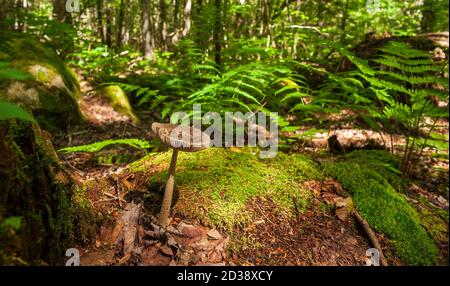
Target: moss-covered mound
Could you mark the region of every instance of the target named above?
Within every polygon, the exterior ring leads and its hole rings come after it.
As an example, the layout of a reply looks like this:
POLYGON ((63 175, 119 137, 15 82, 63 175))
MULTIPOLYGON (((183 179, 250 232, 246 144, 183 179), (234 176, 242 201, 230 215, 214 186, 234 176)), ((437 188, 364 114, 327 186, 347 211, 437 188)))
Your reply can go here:
MULTIPOLYGON (((252 154, 252 149, 237 149, 212 148, 196 153, 190 153, 180 152, 177 164, 177 173, 175 177, 175 185, 179 192, 178 201, 172 210, 217 226, 231 229, 234 224, 246 224, 250 218, 250 214, 245 209, 246 203, 251 199, 257 196, 269 196, 282 207, 292 210, 294 198, 299 206, 306 206, 311 194, 303 189, 302 181, 321 178, 321 173, 315 163, 308 158, 300 155, 288 155, 280 153, 274 159, 261 159, 256 155, 252 154)), ((155 155, 151 155, 132 164, 131 168, 135 171, 144 171, 148 168, 160 170, 151 179, 150 184, 159 183, 164 185, 167 178, 167 169, 170 161, 171 151, 155 155)))
POLYGON ((357 209, 373 228, 379 232, 387 234, 396 250, 398 256, 410 265, 431 265, 435 263, 438 255, 438 249, 421 224, 419 216, 413 207, 409 205, 401 193, 405 184, 398 172, 398 159, 388 153, 381 151, 355 151, 345 156, 344 161, 325 164, 324 171, 326 175, 334 177, 342 183, 345 189, 351 192, 357 209))
POLYGON ((58 56, 55 52, 48 48, 43 46, 39 41, 28 36, 22 36, 18 35, 10 36, 0 34, 1 45, 0 60, 10 62, 12 67, 31 74, 31 78, 25 81, 0 82, 0 98, 27 106, 33 113, 44 128, 58 126, 69 120, 74 121, 78 121, 82 119, 78 104, 78 99, 80 95, 80 89, 78 81, 74 73, 58 56))
POLYGON ((138 123, 138 119, 135 114, 126 94, 120 86, 114 85, 106 86, 100 90, 100 95, 108 99, 109 102, 115 111, 123 115, 130 117, 134 123, 138 123))

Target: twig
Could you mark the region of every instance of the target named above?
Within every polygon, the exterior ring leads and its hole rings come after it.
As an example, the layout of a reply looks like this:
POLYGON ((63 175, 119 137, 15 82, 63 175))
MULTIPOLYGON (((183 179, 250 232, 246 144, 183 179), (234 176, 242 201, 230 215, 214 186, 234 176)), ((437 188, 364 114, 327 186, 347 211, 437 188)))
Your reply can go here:
POLYGON ((106 192, 103 192, 104 195, 110 198, 118 200, 118 201, 126 203, 126 201, 125 200, 121 198, 106 192))
POLYGON ((106 198, 108 199, 103 199, 92 202, 95 204, 105 202, 111 201, 116 199, 114 198, 106 198))
POLYGON ((355 209, 354 212, 355 217, 357 221, 364 230, 370 241, 373 247, 374 247, 379 251, 380 259, 380 265, 383 266, 388 266, 387 262, 383 254, 381 246, 374 232, 365 219, 361 217, 361 216, 355 209))
POLYGON ((115 180, 115 187, 117 198, 118 199, 119 207, 123 207, 122 206, 120 198, 120 191, 118 178, 117 177, 113 180, 115 180))

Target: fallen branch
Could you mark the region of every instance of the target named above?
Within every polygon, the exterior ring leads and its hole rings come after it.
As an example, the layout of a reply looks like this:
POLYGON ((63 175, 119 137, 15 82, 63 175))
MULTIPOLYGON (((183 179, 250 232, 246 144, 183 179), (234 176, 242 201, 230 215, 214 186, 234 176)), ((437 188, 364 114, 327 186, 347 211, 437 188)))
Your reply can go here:
POLYGON ((380 259, 380 265, 383 266, 388 266, 387 262, 383 254, 381 246, 374 232, 367 222, 355 209, 354 212, 355 217, 360 226, 363 228, 371 243, 373 247, 377 249, 379 251, 380 259))

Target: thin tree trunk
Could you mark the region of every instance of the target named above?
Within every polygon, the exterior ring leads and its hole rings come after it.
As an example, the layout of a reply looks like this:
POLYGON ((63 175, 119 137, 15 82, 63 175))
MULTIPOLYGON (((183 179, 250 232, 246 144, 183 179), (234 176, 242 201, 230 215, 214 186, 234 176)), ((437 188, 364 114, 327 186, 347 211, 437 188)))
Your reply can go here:
POLYGON ((112 18, 111 9, 108 7, 107 7, 105 12, 106 16, 106 38, 105 36, 106 45, 109 47, 113 46, 112 45, 112 23, 113 19, 112 18))
POLYGON ((191 29, 191 22, 192 4, 192 0, 186 0, 184 11, 184 27, 182 32, 182 36, 185 37, 188 35, 191 29))
POLYGON ((96 5, 97 3, 97 32, 103 44, 105 41, 105 37, 103 17, 103 0, 97 0, 96 5))
POLYGON ((174 0, 173 19, 173 27, 172 40, 172 44, 175 45, 176 45, 179 39, 179 23, 178 19, 179 9, 179 1, 181 0, 174 0))
POLYGON ((161 43, 161 48, 162 46, 163 50, 167 50, 167 31, 166 12, 166 5, 165 0, 160 0, 159 5, 160 12, 159 23, 159 31, 161 43))
POLYGON ((142 13, 141 18, 141 22, 142 44, 142 48, 144 56, 144 58, 151 60, 155 59, 154 58, 154 47, 152 38, 151 31, 152 20, 150 12, 150 1, 148 0, 141 0, 141 9, 142 13))
POLYGON ((125 2, 124 0, 120 0, 119 10, 117 23, 116 40, 116 46, 118 49, 121 48, 122 44, 123 24, 124 20, 125 6, 125 2))
POLYGON ((222 5, 221 0, 215 0, 215 14, 216 12, 215 18, 214 33, 213 37, 215 48, 215 61, 219 68, 221 67, 222 61, 221 57, 222 41, 222 24, 221 7, 222 5))
POLYGON ((342 32, 340 41, 343 45, 346 37, 346 24, 348 16, 349 2, 349 0, 346 0, 346 2, 343 16, 341 24, 341 30, 342 32))
POLYGON ((24 4, 22 0, 17 0, 16 3, 15 7, 16 9, 16 31, 21 32, 23 32, 23 26, 24 24, 22 20, 22 15, 21 15, 23 8, 23 4, 24 4))
POLYGON ((436 14, 433 8, 433 5, 434 1, 426 0, 423 3, 421 10, 422 10, 422 19, 420 24, 421 32, 424 33, 432 32, 435 25, 436 19, 436 14))
POLYGON ((70 13, 66 11, 66 0, 53 0, 53 16, 58 22, 63 23, 71 23, 72 21, 71 15, 70 13))

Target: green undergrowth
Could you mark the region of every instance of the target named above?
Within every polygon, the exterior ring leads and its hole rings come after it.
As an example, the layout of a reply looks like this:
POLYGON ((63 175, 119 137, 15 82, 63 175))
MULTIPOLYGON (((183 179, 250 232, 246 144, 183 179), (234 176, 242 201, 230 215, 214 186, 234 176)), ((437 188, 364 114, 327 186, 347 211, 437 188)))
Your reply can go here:
MULTIPOLYGON (((179 212, 208 224, 231 230, 233 226, 238 224, 245 225, 250 220, 251 214, 246 208, 247 202, 256 197, 270 197, 282 208, 293 210, 293 200, 295 200, 298 208, 306 208, 310 195, 302 186, 302 181, 314 179, 320 180, 322 176, 316 163, 303 155, 288 155, 280 152, 274 159, 261 159, 252 153, 252 149, 242 149, 234 150, 219 148, 211 148, 197 153, 180 152, 177 163, 176 185, 179 192, 178 200, 174 207, 174 212, 179 212)), ((167 166, 170 161, 171 152, 165 152, 154 155, 150 155, 132 164, 130 168, 134 171, 144 171, 151 166, 160 166, 159 171, 151 177, 149 184, 159 183, 164 184, 167 179, 167 166)))
POLYGON ((346 155, 342 161, 324 164, 324 171, 325 175, 333 177, 342 183, 343 187, 351 193, 357 209, 373 228, 379 232, 384 233, 388 236, 396 251, 397 255, 409 265, 431 265, 436 263, 438 249, 421 224, 420 216, 413 207, 408 204, 402 193, 405 188, 405 183, 401 178, 398 169, 398 159, 383 151, 356 151, 346 155))

